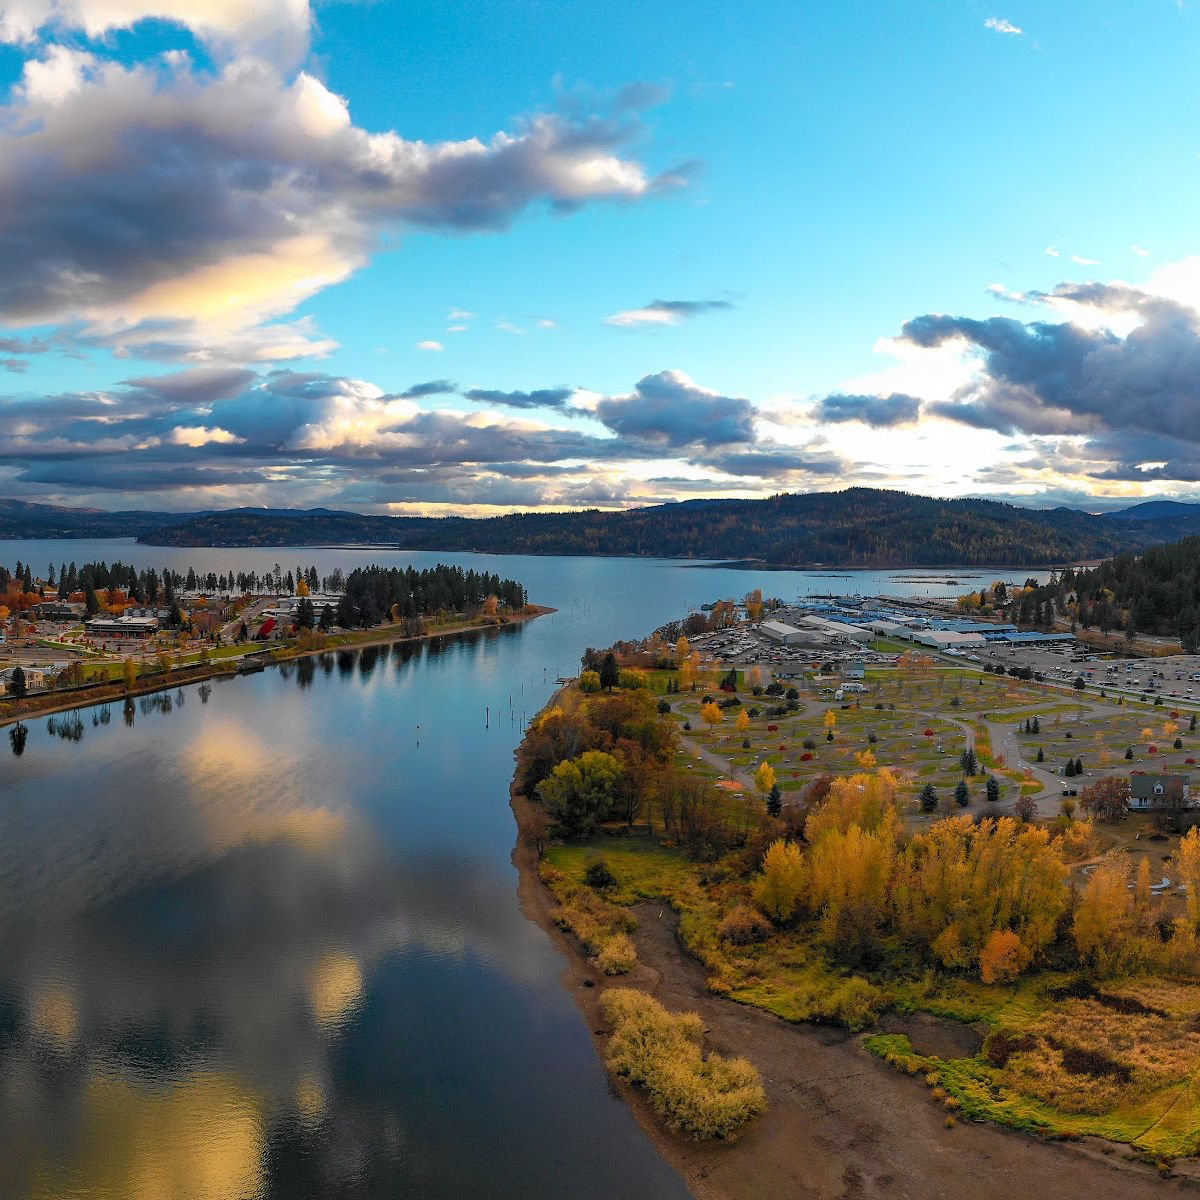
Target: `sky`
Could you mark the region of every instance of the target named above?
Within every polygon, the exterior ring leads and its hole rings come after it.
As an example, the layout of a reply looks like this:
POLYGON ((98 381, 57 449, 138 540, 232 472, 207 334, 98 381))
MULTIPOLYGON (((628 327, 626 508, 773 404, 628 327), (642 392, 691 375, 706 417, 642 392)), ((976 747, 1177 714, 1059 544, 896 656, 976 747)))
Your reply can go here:
POLYGON ((1100 510, 1150 496, 1200 498, 1200 252, 1192 203, 1200 190, 1200 4, 1190 0, 818 4, 541 0, 0 0, 0 497, 67 505, 185 511, 252 505, 483 515, 871 486, 1100 510))

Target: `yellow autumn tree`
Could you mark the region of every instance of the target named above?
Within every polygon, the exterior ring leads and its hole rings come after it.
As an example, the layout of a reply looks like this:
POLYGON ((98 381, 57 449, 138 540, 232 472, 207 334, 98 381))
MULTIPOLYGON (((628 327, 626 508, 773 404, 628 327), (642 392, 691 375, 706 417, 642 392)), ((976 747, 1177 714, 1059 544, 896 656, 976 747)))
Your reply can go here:
POLYGON ((1047 830, 1007 817, 983 820, 976 825, 970 815, 940 821, 915 834, 904 849, 892 894, 898 932, 908 939, 925 945, 948 967, 964 968, 981 961, 981 956, 993 932, 1009 930, 1020 940, 1022 950, 1015 956, 1021 970, 1053 939, 1057 925, 1068 903, 1067 872, 1047 830))
POLYGON ((675 660, 678 668, 688 659, 690 652, 690 644, 685 636, 680 636, 676 642, 675 651, 675 660))
POLYGON ((755 782, 758 792, 765 798, 776 784, 776 772, 769 762, 764 761, 758 767, 755 776, 755 782))
POLYGON ((1075 915, 1073 933, 1080 957, 1090 962, 1100 974, 1115 973, 1129 958, 1136 929, 1136 916, 1130 882, 1130 865, 1128 857, 1123 851, 1113 851, 1106 855, 1090 874, 1075 915))
POLYGON ((857 764, 863 771, 869 771, 874 769, 877 761, 874 753, 868 748, 861 751, 856 752, 854 757, 857 764))
POLYGON ((753 890, 755 902, 765 914, 780 923, 790 920, 799 906, 805 890, 805 865, 803 853, 798 845, 780 839, 772 843, 764 856, 761 873, 754 883, 753 890))
POLYGON ((834 710, 830 709, 826 711, 823 721, 824 726, 827 730, 831 730, 835 728, 837 724, 837 715, 834 710))
POLYGON ((1200 828, 1193 826, 1181 840, 1169 864, 1169 870, 1186 890, 1186 912, 1193 929, 1200 925, 1200 828))
POLYGON ((748 730, 750 726, 750 718, 747 711, 743 708, 739 713, 736 722, 736 727, 739 733, 744 735, 748 730))
POLYGON ((815 845, 822 837, 835 830, 843 832, 856 825, 870 832, 889 825, 898 827, 899 821, 896 805, 898 782, 892 771, 884 769, 872 774, 863 773, 834 780, 822 805, 808 816, 805 827, 805 836, 809 843, 815 845))
POLYGON ((979 956, 980 970, 982 981, 986 984, 1011 982, 1019 975, 1023 965, 1024 947, 1019 937, 1010 930, 996 930, 990 934, 979 956))
POLYGON ((870 831, 854 823, 846 829, 830 828, 811 846, 809 854, 809 896, 812 909, 820 914, 819 935, 826 945, 833 947, 859 941, 880 929, 887 915, 894 869, 898 823, 886 822, 870 831))
POLYGON ((300 597, 306 597, 310 595, 310 588, 305 578, 301 575, 296 584, 296 595, 300 597))
POLYGON ((708 724, 711 729, 722 722, 723 718, 723 712, 715 702, 710 701, 701 706, 700 713, 701 718, 708 724))
POLYGON ((123 675, 125 687, 127 691, 131 690, 136 682, 138 675, 138 669, 137 665, 132 658, 128 658, 124 661, 123 670, 123 675))

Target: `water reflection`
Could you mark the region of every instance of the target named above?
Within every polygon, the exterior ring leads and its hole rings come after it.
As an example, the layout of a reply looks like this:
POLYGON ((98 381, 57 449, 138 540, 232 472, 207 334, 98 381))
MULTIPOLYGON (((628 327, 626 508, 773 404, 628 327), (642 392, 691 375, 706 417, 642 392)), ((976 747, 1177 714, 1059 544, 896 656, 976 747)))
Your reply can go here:
POLYGON ((519 647, 521 638, 465 637, 431 648, 409 645, 327 653, 224 685, 158 693, 123 704, 124 726, 97 710, 84 744, 59 734, 79 713, 19 726, 30 743, 0 807, 0 1196, 20 1200, 197 1197, 203 1200, 333 1196, 684 1195, 606 1088, 586 1031, 556 981, 561 961, 513 904, 512 825, 504 804, 513 741, 465 719, 501 697, 491 693, 497 646, 519 647), (546 1153, 546 1145, 575 1147, 570 1156, 546 1153), (426 732, 421 747, 409 733, 419 720, 426 732))

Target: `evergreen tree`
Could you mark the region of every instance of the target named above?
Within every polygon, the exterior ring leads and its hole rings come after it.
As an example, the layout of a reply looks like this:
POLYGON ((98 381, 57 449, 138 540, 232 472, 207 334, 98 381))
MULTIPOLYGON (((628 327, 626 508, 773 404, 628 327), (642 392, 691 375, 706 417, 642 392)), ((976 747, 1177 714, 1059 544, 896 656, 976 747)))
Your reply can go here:
POLYGON ((10 680, 10 690, 13 696, 19 700, 27 697, 27 685, 25 673, 22 667, 16 666, 13 670, 10 680))
POLYGON ((606 654, 601 662, 599 670, 601 685, 605 690, 610 690, 619 683, 619 668, 614 655, 611 651, 606 654))
POLYGON ((927 813, 935 811, 938 805, 938 799, 936 790, 931 783, 925 784, 920 793, 920 806, 922 811, 927 813))
POLYGON ((778 783, 773 784, 768 795, 766 806, 768 814, 773 818, 780 817, 782 810, 782 795, 778 783))
POLYGON ((954 794, 956 803, 961 807, 966 807, 969 803, 969 789, 965 779, 960 779, 956 785, 954 794))
POLYGON ((986 800, 993 803, 1000 801, 1000 785, 998 780, 994 775, 989 775, 986 782, 986 800))

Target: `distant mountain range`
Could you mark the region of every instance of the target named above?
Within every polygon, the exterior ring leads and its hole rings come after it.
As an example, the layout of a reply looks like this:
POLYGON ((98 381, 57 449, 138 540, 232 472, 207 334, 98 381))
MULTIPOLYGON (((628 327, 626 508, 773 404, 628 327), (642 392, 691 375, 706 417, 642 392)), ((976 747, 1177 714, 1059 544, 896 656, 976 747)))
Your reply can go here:
POLYGON ((523 513, 486 519, 371 516, 334 510, 246 509, 196 513, 110 512, 0 500, 0 538, 136 537, 143 544, 167 546, 265 547, 376 544, 416 550, 561 555, 638 556, 752 561, 774 566, 904 567, 911 566, 1034 566, 1093 560, 1200 533, 1200 504, 1155 500, 1099 515, 1063 507, 1041 511, 982 499, 944 500, 879 489, 853 488, 838 492, 783 494, 763 500, 696 500, 615 512, 523 513))

